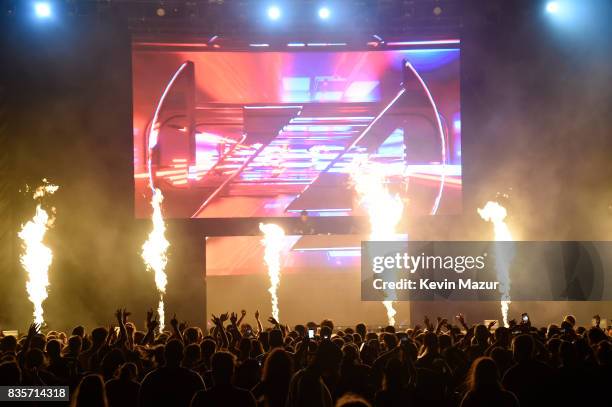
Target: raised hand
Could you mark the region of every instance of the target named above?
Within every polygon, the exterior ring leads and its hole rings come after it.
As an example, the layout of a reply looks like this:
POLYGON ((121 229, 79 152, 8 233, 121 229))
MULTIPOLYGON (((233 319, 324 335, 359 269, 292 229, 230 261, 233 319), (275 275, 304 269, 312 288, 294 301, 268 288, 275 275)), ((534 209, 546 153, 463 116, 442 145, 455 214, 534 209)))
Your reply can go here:
POLYGON ((269 322, 274 325, 277 326, 279 325, 279 322, 272 316, 271 315, 268 319, 268 323, 269 322))
POLYGON ((38 333, 41 325, 36 323, 32 323, 29 327, 28 332, 28 337, 32 337, 38 333))
POLYGON ((495 325, 496 325, 497 321, 495 320, 493 320, 488 324, 487 329, 491 330, 490 329, 495 325))
POLYGON ((185 330, 188 326, 188 321, 182 321, 179 325, 179 329, 181 332, 185 330))
POLYGON ((461 324, 465 324, 465 318, 463 314, 461 313, 459 313, 456 317, 456 318, 461 324))
POLYGON ((437 318, 436 333, 439 333, 444 326, 448 326, 448 324, 447 319, 443 318, 442 319, 439 315, 437 318))
POLYGON ((178 326, 178 321, 176 317, 176 314, 174 314, 172 319, 171 319, 170 323, 172 327, 177 328, 178 326))
POLYGON ((260 315, 258 310, 256 310, 254 314, 256 320, 257 320, 258 322, 259 318, 260 315))
POLYGON ((131 315, 131 312, 127 311, 128 310, 124 308, 123 311, 123 323, 125 324, 127 321, 128 316, 131 315))
POLYGON ((433 327, 428 316, 426 314, 424 317, 424 323, 425 327, 429 330, 432 330, 433 327))
POLYGON ((246 314, 246 310, 242 309, 244 310, 241 310, 241 314, 240 317, 237 322, 236 325, 241 325, 241 324, 245 317, 247 313, 246 314))
POLYGON ((227 312, 223 314, 221 314, 219 318, 221 322, 226 322, 224 321, 228 320, 229 316, 227 312))
POLYGON ((237 315, 235 314, 237 313, 232 312, 230 318, 229 318, 231 323, 233 324, 231 325, 236 325, 236 323, 238 319, 237 315))
POLYGON ((154 318, 151 318, 147 320, 147 329, 150 331, 154 331, 159 325, 159 320, 154 318))

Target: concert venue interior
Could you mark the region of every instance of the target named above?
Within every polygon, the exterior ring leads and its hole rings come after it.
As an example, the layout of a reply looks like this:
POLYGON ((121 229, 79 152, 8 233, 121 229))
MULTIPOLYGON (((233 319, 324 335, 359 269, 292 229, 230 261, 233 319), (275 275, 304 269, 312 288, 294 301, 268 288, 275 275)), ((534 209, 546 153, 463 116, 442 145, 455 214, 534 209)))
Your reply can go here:
MULTIPOLYGON (((611 3, 607 1, 449 0, 262 1, 254 0, 199 1, 165 0, 0 1, 0 330, 26 332, 33 315, 49 329, 68 330, 75 326, 108 326, 117 307, 129 309, 135 322, 144 320, 147 309, 157 309, 167 321, 174 315, 206 330, 214 327, 209 315, 242 310, 275 316, 288 325, 328 318, 341 328, 363 321, 369 328, 422 324, 424 316, 452 318, 460 312, 473 321, 517 319, 525 312, 542 327, 571 314, 588 327, 594 314, 612 322, 612 296, 604 290, 597 298, 585 292, 598 290, 610 270, 581 277, 581 294, 511 301, 511 285, 505 312, 499 302, 439 298, 434 301, 394 301, 391 305, 362 299, 361 241, 386 240, 441 242, 503 241, 604 242, 612 237, 612 123, 610 116, 612 57, 611 3), (489 202, 498 203, 508 214, 501 221, 511 237, 498 235, 498 222, 478 212, 489 202), (41 226, 39 240, 24 231, 29 221, 41 226)), ((577 281, 558 270, 568 287, 577 281)), ((520 285, 528 285, 530 276, 522 273, 520 285)))

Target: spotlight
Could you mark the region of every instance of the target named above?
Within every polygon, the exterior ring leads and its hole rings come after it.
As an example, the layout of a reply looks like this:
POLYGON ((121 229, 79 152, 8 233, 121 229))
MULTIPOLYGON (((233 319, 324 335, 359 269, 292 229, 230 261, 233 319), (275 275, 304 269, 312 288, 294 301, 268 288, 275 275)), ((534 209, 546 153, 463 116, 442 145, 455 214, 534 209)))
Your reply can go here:
POLYGON ((160 17, 164 17, 166 14, 166 12, 164 8, 163 7, 159 7, 156 11, 156 15, 160 17))
POLYGON ((34 5, 34 9, 35 15, 39 18, 49 18, 51 15, 51 5, 47 2, 35 2, 34 5))
POLYGON ((436 16, 440 16, 442 13, 442 8, 439 6, 435 6, 433 9, 433 14, 436 16))
POLYGON ((319 18, 325 20, 330 18, 331 12, 329 8, 325 7, 322 7, 318 10, 318 14, 319 18))
POLYGON ((279 7, 275 6, 272 6, 267 9, 267 14, 269 19, 274 20, 278 20, 281 16, 281 11, 279 7))
POLYGON ((546 11, 549 13, 554 14, 559 12, 559 3, 556 1, 549 1, 546 5, 546 11))

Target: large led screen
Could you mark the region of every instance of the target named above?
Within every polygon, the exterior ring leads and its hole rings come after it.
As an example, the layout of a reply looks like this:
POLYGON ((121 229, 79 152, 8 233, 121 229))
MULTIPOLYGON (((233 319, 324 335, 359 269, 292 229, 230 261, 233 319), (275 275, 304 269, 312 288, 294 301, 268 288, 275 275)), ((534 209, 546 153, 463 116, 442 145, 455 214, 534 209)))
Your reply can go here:
POLYGON ((367 163, 384 169, 384 181, 389 191, 403 199, 405 212, 413 215, 458 213, 461 209, 461 130, 459 78, 460 52, 456 42, 443 48, 391 49, 360 51, 346 51, 324 48, 314 51, 287 48, 287 52, 210 50, 178 44, 133 47, 133 114, 135 209, 137 217, 150 217, 152 191, 157 188, 164 194, 163 211, 166 218, 297 217, 305 211, 311 216, 365 216, 355 189, 352 175, 358 166, 367 163))

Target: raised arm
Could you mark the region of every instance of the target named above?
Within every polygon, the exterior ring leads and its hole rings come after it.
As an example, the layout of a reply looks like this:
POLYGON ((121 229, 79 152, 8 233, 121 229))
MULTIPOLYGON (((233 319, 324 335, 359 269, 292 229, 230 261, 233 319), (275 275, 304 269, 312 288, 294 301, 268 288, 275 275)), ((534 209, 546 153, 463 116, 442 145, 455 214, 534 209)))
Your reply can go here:
POLYGON ((151 308, 147 313, 146 321, 147 331, 146 335, 142 340, 140 344, 142 345, 146 345, 154 341, 155 334, 155 330, 159 325, 159 321, 156 319, 154 319, 154 314, 151 308))
POLYGON ((470 329, 466 323, 464 315, 461 313, 459 313, 456 317, 456 318, 461 325, 465 330, 466 332, 470 329))
POLYGON ((263 328, 261 322, 259 318, 260 315, 258 310, 256 310, 254 315, 257 323, 257 328, 258 330, 257 335, 258 337, 260 333, 263 332, 263 328))
POLYGON ((118 309, 115 313, 116 318, 119 325, 120 331, 119 336, 115 344, 119 346, 129 347, 128 337, 127 332, 125 325, 125 313, 128 312, 124 309, 118 309))
POLYGON ((123 325, 125 329, 125 334, 127 339, 126 342, 129 349, 133 349, 133 344, 134 346, 133 339, 133 334, 129 333, 127 329, 127 324, 128 318, 131 313, 125 309, 123 311, 123 325))
POLYGON ((271 315, 268 319, 268 323, 269 322, 273 325, 275 329, 278 329, 282 331, 282 330, 278 321, 272 316, 271 315))
POLYGON ((434 332, 434 327, 429 318, 426 314, 424 317, 424 324, 427 330, 431 332, 434 332))
POLYGON ((171 325, 173 330, 173 336, 174 336, 182 342, 184 342, 182 334, 180 329, 179 328, 179 324, 175 314, 174 313, 173 317, 170 322, 171 325))
POLYGON ((247 313, 246 310, 241 310, 241 315, 238 321, 237 320, 237 325, 240 326, 247 313))
POLYGON ((29 327, 27 335, 22 348, 18 354, 17 359, 18 363, 22 369, 25 367, 25 356, 29 349, 32 339, 38 332, 40 328, 41 324, 32 323, 29 327))
POLYGON ((216 327, 222 340, 222 344, 221 348, 224 349, 228 349, 229 343, 227 336, 227 335, 223 326, 224 316, 226 321, 227 317, 227 314, 223 314, 219 317, 216 317, 213 313, 211 320, 216 327))
POLYGON ((237 315, 233 312, 232 311, 230 318, 232 335, 234 343, 233 344, 235 347, 235 344, 239 342, 242 338, 242 336, 238 327, 239 323, 237 315))
POLYGON ((449 325, 447 319, 439 317, 437 317, 437 323, 435 331, 436 335, 439 335, 441 331, 442 327, 449 325))

